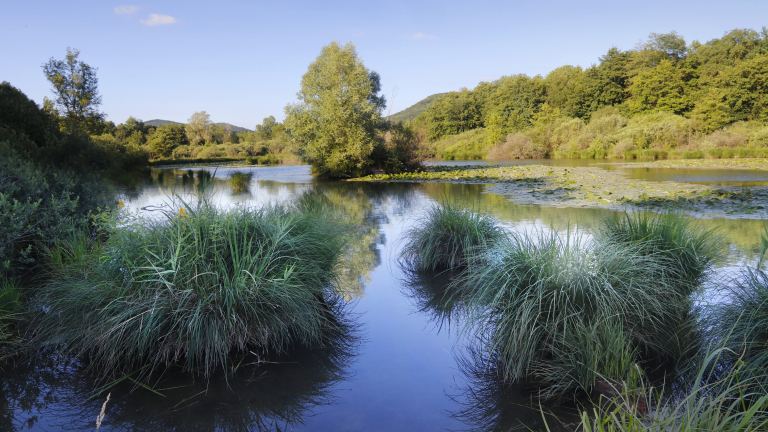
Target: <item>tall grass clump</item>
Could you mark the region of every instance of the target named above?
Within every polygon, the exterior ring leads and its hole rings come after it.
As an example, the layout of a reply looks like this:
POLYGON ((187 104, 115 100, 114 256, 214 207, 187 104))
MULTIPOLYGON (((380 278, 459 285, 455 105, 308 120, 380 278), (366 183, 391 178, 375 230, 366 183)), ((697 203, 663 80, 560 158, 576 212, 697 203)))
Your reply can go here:
POLYGON ((203 202, 195 206, 185 204, 159 218, 125 219, 110 228, 110 237, 87 254, 58 253, 64 257, 39 299, 36 333, 41 344, 60 346, 64 353, 85 359, 98 372, 109 374, 139 370, 150 371, 172 364, 180 364, 184 369, 208 375, 218 367, 226 366, 231 353, 250 353, 262 356, 281 351, 292 345, 313 347, 325 344, 327 332, 336 330, 341 322, 338 315, 339 296, 335 285, 336 271, 345 246, 343 229, 324 208, 281 206, 257 208, 239 207, 226 212, 203 202))
POLYGON ((656 359, 676 363, 694 354, 699 348, 699 336, 696 332, 697 323, 693 312, 694 306, 692 294, 697 293, 710 275, 715 263, 720 259, 723 248, 722 238, 713 230, 704 228, 677 212, 668 211, 660 213, 647 212, 627 213, 604 220, 597 234, 599 241, 606 244, 634 246, 636 252, 658 263, 653 277, 676 291, 680 300, 664 319, 666 324, 645 329, 636 335, 644 346, 643 354, 656 359))
POLYGON ((10 280, 4 279, 0 281, 0 360, 7 356, 11 355, 19 349, 18 334, 15 324, 18 319, 21 312, 21 301, 22 293, 16 283, 10 280))
POLYGON ((635 410, 628 410, 624 404, 613 404, 610 409, 595 408, 592 413, 582 412, 580 430, 587 432, 703 431, 728 432, 741 432, 764 431, 768 429, 768 395, 754 386, 754 382, 744 378, 744 365, 736 363, 729 368, 722 370, 718 377, 712 374, 728 349, 720 347, 705 353, 702 360, 694 372, 691 385, 674 394, 665 394, 664 389, 642 388, 632 388, 625 391, 621 398, 636 397, 639 392, 652 408, 647 416, 635 410), (752 399, 755 403, 747 404, 747 399, 752 399))
POLYGON ((681 293, 689 295, 697 290, 713 268, 714 264, 721 256, 724 244, 720 236, 712 229, 706 229, 677 212, 671 211, 657 213, 647 212, 627 213, 604 220, 598 235, 603 242, 636 245, 639 252, 649 257, 655 257, 667 264, 659 269, 664 272, 658 276, 672 280, 681 293))
POLYGON ((453 270, 466 265, 468 256, 473 249, 492 245, 503 237, 504 233, 493 216, 488 213, 474 211, 470 209, 463 208, 456 204, 445 201, 434 205, 430 207, 422 222, 407 230, 405 234, 406 243, 400 257, 417 271, 453 270))
POLYGON ((233 193, 238 193, 246 191, 249 189, 253 174, 252 172, 233 171, 230 175, 227 181, 233 193))
POLYGON ((726 288, 723 296, 726 300, 709 308, 704 321, 705 325, 711 332, 712 340, 725 345, 730 349, 729 363, 743 363, 744 369, 742 374, 745 378, 751 377, 759 382, 762 393, 768 393, 768 274, 762 265, 768 245, 768 230, 763 237, 763 252, 756 268, 745 268, 740 277, 735 280, 726 288))
POLYGON ((484 347, 488 354, 498 358, 500 376, 505 380, 518 381, 537 377, 554 386, 557 393, 579 389, 588 390, 598 377, 609 381, 622 379, 626 370, 635 360, 631 344, 637 330, 661 325, 670 312, 670 305, 680 301, 682 296, 665 281, 657 279, 660 263, 642 252, 639 246, 619 243, 599 245, 575 231, 562 235, 556 232, 534 231, 511 234, 494 248, 474 256, 461 283, 468 287, 472 312, 471 322, 487 340, 484 347), (582 362, 581 372, 568 365, 582 362))

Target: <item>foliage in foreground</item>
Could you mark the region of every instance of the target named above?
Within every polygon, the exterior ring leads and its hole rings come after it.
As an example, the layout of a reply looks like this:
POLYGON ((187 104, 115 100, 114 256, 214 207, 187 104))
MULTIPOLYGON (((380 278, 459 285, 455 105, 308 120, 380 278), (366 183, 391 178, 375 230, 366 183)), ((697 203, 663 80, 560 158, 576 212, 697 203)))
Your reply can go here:
POLYGON ((422 222, 411 228, 405 234, 407 242, 401 253, 401 258, 417 270, 453 270, 466 265, 468 257, 478 248, 492 246, 503 237, 503 232, 495 218, 488 213, 476 212, 469 209, 462 208, 455 203, 444 201, 430 207, 422 222))
POLYGON ((582 413, 581 429, 587 432, 696 431, 764 431, 768 426, 768 396, 756 385, 759 380, 766 381, 765 370, 761 371, 761 377, 744 378, 744 364, 737 363, 730 368, 722 371, 719 377, 712 374, 715 367, 727 353, 727 349, 720 348, 707 353, 697 369, 690 388, 685 388, 680 397, 665 395, 663 391, 633 387, 626 389, 617 402, 606 409, 595 408, 591 414, 587 412, 582 413), (626 405, 625 401, 635 399, 641 395, 653 407, 647 417, 626 405))
MULTIPOLYGON (((722 295, 727 301, 715 304, 708 308, 704 325, 709 331, 709 337, 728 347, 730 355, 725 356, 730 364, 743 363, 742 377, 748 379, 763 378, 758 380, 761 384, 761 393, 768 393, 768 343, 768 276, 762 260, 755 268, 744 269, 741 275, 724 289, 722 295)), ((763 260, 768 248, 768 230, 763 237, 763 260)))
POLYGON ((110 225, 111 237, 105 242, 87 242, 92 250, 83 252, 82 240, 59 244, 49 252, 55 275, 39 300, 36 328, 39 343, 60 345, 65 353, 89 360, 92 367, 104 373, 128 372, 147 367, 150 371, 178 361, 185 369, 208 375, 217 367, 226 366, 230 354, 251 352, 259 356, 277 352, 291 345, 316 346, 324 344, 327 334, 339 326, 336 314, 339 295, 334 285, 337 266, 344 249, 343 227, 333 221, 325 208, 304 201, 300 207, 237 208, 226 213, 203 202, 196 206, 183 205, 175 212, 166 212, 163 217, 122 221, 120 225, 110 225))

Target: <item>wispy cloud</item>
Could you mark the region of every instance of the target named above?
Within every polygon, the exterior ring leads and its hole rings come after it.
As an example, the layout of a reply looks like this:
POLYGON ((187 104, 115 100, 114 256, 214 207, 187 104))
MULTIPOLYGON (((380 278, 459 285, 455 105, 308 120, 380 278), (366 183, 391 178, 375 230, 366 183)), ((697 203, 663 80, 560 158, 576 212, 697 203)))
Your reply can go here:
POLYGON ((119 6, 115 6, 114 9, 115 14, 120 15, 132 15, 138 12, 139 8, 138 6, 132 5, 123 5, 119 6))
POLYGON ((178 23, 178 20, 172 16, 156 14, 153 13, 149 15, 147 19, 140 20, 141 23, 147 26, 172 25, 178 23))
POLYGON ((411 39, 418 40, 436 40, 439 38, 433 35, 429 35, 421 32, 418 32, 408 37, 411 39))

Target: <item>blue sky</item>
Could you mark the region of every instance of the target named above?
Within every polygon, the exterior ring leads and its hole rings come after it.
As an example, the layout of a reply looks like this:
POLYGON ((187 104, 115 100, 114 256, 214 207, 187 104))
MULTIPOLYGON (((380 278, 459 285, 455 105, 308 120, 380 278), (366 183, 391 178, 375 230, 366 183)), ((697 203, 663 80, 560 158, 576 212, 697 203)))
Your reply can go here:
POLYGON ((103 99, 102 110, 117 124, 132 116, 145 120, 158 118, 184 122, 195 111, 206 110, 215 122, 227 122, 251 129, 269 114, 282 119, 285 105, 294 101, 302 75, 324 45, 332 41, 353 42, 368 68, 379 71, 393 114, 434 93, 474 87, 478 82, 516 73, 543 74, 564 64, 590 66, 613 45, 628 50, 652 32, 678 31, 689 42, 695 39, 705 42, 735 28, 759 29, 768 24, 768 1, 595 1, 545 1, 467 2, 447 1, 403 2, 334 1, 330 2, 290 1, 250 2, 150 1, 140 3, 95 1, 26 1, 5 1, 0 21, 0 79, 9 81, 38 103, 52 92, 40 66, 51 57, 63 58, 67 47, 79 48, 82 60, 98 69, 99 86, 103 99), (399 91, 393 101, 391 95, 395 85, 399 91))

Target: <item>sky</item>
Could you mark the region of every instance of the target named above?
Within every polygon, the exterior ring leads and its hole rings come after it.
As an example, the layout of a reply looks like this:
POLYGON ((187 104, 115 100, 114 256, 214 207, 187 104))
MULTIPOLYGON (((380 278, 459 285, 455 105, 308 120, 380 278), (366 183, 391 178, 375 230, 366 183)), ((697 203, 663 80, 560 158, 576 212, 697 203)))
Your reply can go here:
POLYGON ((68 46, 80 50, 80 60, 98 69, 99 88, 103 101, 100 109, 117 125, 131 116, 144 120, 161 119, 185 122, 194 112, 206 110, 214 122, 225 122, 252 129, 270 114, 282 121, 286 104, 295 102, 302 77, 323 46, 333 41, 353 42, 366 66, 380 74, 391 113, 399 112, 431 94, 474 87, 480 82, 514 74, 543 75, 565 64, 589 67, 613 46, 627 51, 653 33, 679 32, 689 42, 697 40, 703 43, 738 27, 759 30, 768 24, 768 0, 723 0, 573 1, 387 1, 160 1, 144 0, 140 3, 111 3, 107 1, 9 1, 4 2, 0 23, 0 81, 8 81, 38 103, 53 95, 40 67, 51 58, 63 59, 68 46))

